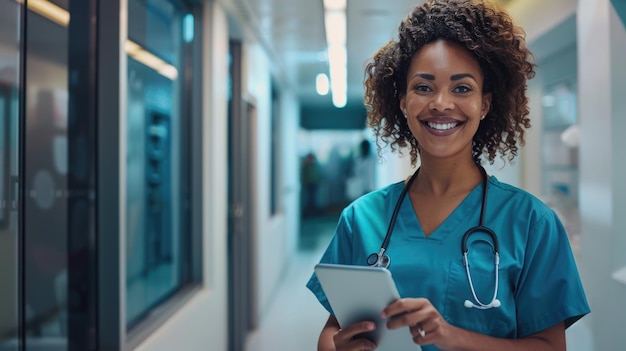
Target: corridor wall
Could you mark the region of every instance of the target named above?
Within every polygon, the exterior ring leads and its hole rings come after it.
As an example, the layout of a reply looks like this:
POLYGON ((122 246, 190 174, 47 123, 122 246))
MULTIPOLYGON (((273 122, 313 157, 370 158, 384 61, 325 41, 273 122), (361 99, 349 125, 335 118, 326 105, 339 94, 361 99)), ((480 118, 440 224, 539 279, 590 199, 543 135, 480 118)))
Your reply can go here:
POLYGON ((623 155, 626 145, 623 133, 626 129, 626 106, 623 83, 626 79, 626 30, 609 0, 579 0, 578 5, 578 45, 581 136, 580 173, 580 204, 582 227, 583 280, 590 301, 592 312, 589 320, 593 337, 594 350, 622 350, 626 342, 623 324, 626 308, 624 301, 626 294, 626 282, 617 273, 626 266, 626 213, 626 166, 623 155))

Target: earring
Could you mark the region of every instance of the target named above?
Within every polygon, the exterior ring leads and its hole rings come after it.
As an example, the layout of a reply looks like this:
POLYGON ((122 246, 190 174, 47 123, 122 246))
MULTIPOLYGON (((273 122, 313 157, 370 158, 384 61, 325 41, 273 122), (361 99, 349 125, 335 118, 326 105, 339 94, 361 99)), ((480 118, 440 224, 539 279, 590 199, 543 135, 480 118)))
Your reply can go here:
POLYGON ((486 115, 483 115, 483 117, 482 115, 480 119, 483 120, 485 119, 486 115))

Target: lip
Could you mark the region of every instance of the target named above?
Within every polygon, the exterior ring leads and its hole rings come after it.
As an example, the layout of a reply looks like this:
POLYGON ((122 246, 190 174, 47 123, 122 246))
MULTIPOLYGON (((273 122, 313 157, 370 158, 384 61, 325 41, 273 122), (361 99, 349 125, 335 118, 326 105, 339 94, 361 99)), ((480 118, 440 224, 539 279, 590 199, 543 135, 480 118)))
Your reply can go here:
POLYGON ((438 136, 446 136, 450 135, 454 133, 465 123, 451 117, 430 117, 432 118, 427 118, 420 121, 427 131, 432 134, 438 136), (433 127, 432 124, 436 124, 437 128, 433 127))

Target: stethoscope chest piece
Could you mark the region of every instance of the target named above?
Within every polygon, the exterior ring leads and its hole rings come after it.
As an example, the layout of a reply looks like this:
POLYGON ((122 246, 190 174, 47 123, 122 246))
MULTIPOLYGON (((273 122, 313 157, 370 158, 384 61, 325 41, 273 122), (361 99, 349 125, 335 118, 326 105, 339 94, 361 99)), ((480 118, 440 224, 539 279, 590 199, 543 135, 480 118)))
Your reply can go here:
POLYGON ((369 266, 380 267, 388 268, 390 264, 390 259, 388 255, 384 254, 385 249, 381 248, 381 250, 377 253, 373 253, 369 255, 367 259, 367 263, 369 266))

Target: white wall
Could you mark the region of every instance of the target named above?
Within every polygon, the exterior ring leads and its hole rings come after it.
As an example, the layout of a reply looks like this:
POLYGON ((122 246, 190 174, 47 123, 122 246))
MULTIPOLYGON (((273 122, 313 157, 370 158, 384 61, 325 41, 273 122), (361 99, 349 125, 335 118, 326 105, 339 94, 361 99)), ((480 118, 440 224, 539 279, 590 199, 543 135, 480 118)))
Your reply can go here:
POLYGON ((136 349, 142 351, 165 351, 180 350, 189 351, 220 350, 226 350, 228 333, 227 298, 227 246, 226 242, 227 228, 227 152, 227 105, 228 55, 228 28, 226 14, 219 6, 209 2, 205 7, 203 36, 205 43, 203 54, 205 69, 203 78, 204 86, 204 106, 203 147, 205 158, 203 165, 204 184, 203 203, 204 213, 203 244, 204 288, 158 330, 136 349))
POLYGON ((256 114, 255 119, 252 123, 252 142, 254 153, 252 157, 253 162, 251 175, 253 184, 254 202, 253 227, 255 237, 253 266, 254 272, 256 293, 255 300, 256 313, 260 318, 270 299, 273 291, 278 282, 283 265, 285 252, 283 236, 285 231, 283 216, 270 216, 270 181, 271 121, 271 70, 270 61, 259 43, 249 42, 243 45, 243 95, 253 102, 256 107, 256 114))
POLYGON ((626 141, 623 136, 626 107, 624 101, 624 82, 626 78, 626 51, 626 33, 609 0, 579 0, 578 11, 579 106, 581 126, 580 173, 580 205, 582 225, 582 274, 592 311, 588 321, 592 330, 595 350, 623 350, 626 340, 624 326, 626 286, 610 277, 624 259, 626 249, 623 245, 625 233, 624 198, 626 191, 624 176, 626 166, 622 153, 626 145, 626 141), (622 243, 622 247, 616 247, 617 243, 622 243))
POLYGON ((282 117, 284 134, 272 136, 271 123, 272 119, 271 72, 277 67, 262 46, 254 37, 247 37, 244 43, 244 60, 243 79, 244 95, 254 102, 257 112, 253 127, 252 141, 254 146, 253 179, 255 208, 254 219, 255 241, 255 270, 256 299, 255 304, 259 318, 262 319, 266 310, 273 301, 277 287, 290 259, 294 255, 297 242, 299 209, 299 196, 296 190, 298 185, 296 148, 292 147, 298 141, 294 139, 299 122, 299 107, 295 96, 285 89, 281 97, 281 107, 285 109, 282 117), (283 157, 285 184, 281 184, 286 191, 284 211, 272 215, 270 206, 271 176, 271 150, 272 138, 283 138, 284 152, 283 157))
POLYGON ((293 91, 294 90, 284 89, 281 94, 281 118, 282 124, 281 133, 283 156, 282 160, 283 170, 282 178, 284 182, 282 185, 283 199, 283 208, 285 220, 285 231, 284 235, 285 241, 286 258, 293 256, 296 252, 298 245, 300 218, 300 196, 299 159, 296 145, 298 145, 298 132, 300 121, 300 105, 293 91))

